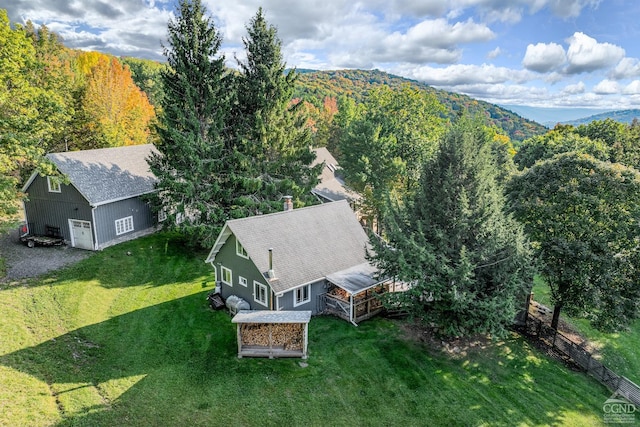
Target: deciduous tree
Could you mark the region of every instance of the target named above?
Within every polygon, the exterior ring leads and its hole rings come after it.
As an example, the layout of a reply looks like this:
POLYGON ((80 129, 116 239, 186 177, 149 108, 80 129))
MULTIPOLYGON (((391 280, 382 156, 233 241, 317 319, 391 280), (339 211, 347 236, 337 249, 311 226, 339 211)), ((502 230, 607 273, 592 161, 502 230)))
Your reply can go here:
POLYGON ((609 330, 624 327, 637 317, 640 300, 640 289, 638 285, 640 258, 640 230, 638 226, 640 215, 640 173, 623 165, 600 161, 588 155, 572 152, 562 154, 536 164, 513 178, 509 186, 509 193, 515 216, 521 221, 534 244, 542 275, 550 286, 554 307, 552 327, 557 328, 561 309, 571 314, 589 318, 596 327, 609 330))
POLYGON ((12 29, 6 11, 0 9, 0 221, 16 213, 18 201, 21 195, 18 190, 22 171, 27 170, 40 169, 42 173, 49 173, 53 170, 44 158, 46 141, 52 128, 45 115, 43 115, 41 102, 52 99, 45 89, 40 88, 34 83, 37 65, 36 52, 31 40, 21 27, 12 29))
POLYGON ((444 108, 432 94, 404 85, 397 91, 381 85, 373 90, 364 105, 363 111, 349 120, 348 125, 341 135, 340 146, 340 163, 344 171, 347 182, 358 191, 371 193, 372 197, 368 199, 376 205, 366 207, 379 215, 381 208, 380 203, 385 193, 393 193, 400 198, 409 193, 415 188, 423 163, 432 156, 436 149, 439 137, 444 133, 445 121, 442 117, 444 108))
POLYGON ((87 84, 83 96, 82 105, 89 120, 88 124, 96 140, 93 146, 97 148, 144 144, 149 142, 150 130, 150 123, 156 117, 153 107, 149 102, 145 93, 138 88, 133 81, 128 67, 122 65, 117 58, 106 55, 100 55, 87 77, 87 84))

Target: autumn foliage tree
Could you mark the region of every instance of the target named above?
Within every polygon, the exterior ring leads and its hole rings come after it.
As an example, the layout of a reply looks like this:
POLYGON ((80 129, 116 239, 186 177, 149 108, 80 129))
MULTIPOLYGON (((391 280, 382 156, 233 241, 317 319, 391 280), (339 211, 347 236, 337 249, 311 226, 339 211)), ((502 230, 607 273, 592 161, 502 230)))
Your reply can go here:
POLYGON ((96 148, 143 144, 149 142, 150 131, 149 124, 155 116, 154 108, 149 102, 145 93, 138 88, 133 81, 128 67, 122 65, 117 58, 104 55, 99 55, 95 64, 91 68, 87 77, 86 86, 82 100, 82 105, 89 119, 88 126, 95 139, 94 145, 96 148))

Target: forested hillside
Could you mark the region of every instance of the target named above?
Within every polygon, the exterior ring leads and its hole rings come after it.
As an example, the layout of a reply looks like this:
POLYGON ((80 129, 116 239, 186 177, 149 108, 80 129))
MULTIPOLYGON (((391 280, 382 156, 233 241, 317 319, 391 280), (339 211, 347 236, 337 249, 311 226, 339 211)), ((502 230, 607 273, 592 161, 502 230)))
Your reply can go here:
POLYGON ((611 119, 617 122, 623 123, 630 124, 635 120, 640 118, 640 109, 629 109, 627 110, 621 110, 608 112, 590 116, 579 119, 574 120, 565 122, 562 124, 567 124, 575 126, 584 125, 588 124, 594 121, 603 121, 607 119, 611 119))
POLYGON ((347 70, 327 71, 297 70, 300 74, 295 96, 320 108, 326 98, 337 98, 343 95, 353 98, 358 102, 362 102, 373 88, 384 85, 393 88, 398 88, 407 83, 414 87, 434 94, 445 107, 449 118, 455 117, 462 109, 473 115, 483 115, 489 119, 489 123, 503 129, 513 141, 521 141, 532 136, 545 133, 548 129, 538 123, 523 118, 512 112, 490 103, 474 99, 468 96, 436 89, 424 83, 389 74, 378 70, 347 70))

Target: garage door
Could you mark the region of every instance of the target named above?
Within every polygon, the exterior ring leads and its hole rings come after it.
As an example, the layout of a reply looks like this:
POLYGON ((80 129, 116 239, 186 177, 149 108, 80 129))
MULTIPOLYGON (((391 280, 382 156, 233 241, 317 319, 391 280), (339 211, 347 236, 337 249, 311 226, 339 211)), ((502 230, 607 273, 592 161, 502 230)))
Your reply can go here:
POLYGON ((72 246, 84 249, 93 250, 93 240, 91 227, 91 223, 88 221, 74 220, 70 220, 71 231, 72 239, 72 246))

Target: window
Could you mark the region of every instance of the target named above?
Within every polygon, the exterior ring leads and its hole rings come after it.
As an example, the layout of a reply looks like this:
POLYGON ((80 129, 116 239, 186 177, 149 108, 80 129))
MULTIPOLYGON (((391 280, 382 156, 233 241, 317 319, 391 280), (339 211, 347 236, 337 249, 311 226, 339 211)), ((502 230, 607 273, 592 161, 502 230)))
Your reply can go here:
POLYGON ((236 241, 236 254, 241 257, 249 259, 247 252, 242 245, 237 239, 236 241))
POLYGON ((249 286, 248 285, 247 279, 241 276, 238 276, 238 280, 239 284, 245 287, 249 286))
POLYGON ((230 286, 232 286, 232 271, 228 268, 221 266, 221 279, 222 283, 224 283, 230 286))
POLYGON ((297 306, 306 303, 310 301, 310 285, 308 285, 295 289, 294 294, 294 306, 297 306))
POLYGON ((48 191, 51 192, 61 193, 61 187, 59 179, 55 177, 48 176, 47 179, 48 187, 48 191))
POLYGON ((167 216, 167 214, 165 210, 162 210, 158 212, 158 222, 162 222, 166 220, 167 216))
POLYGON ((115 221, 116 235, 120 235, 134 230, 133 219, 132 215, 128 217, 122 218, 115 221))
POLYGON ((258 282, 254 282, 254 300, 258 303, 266 307, 268 306, 267 301, 267 286, 258 282))

